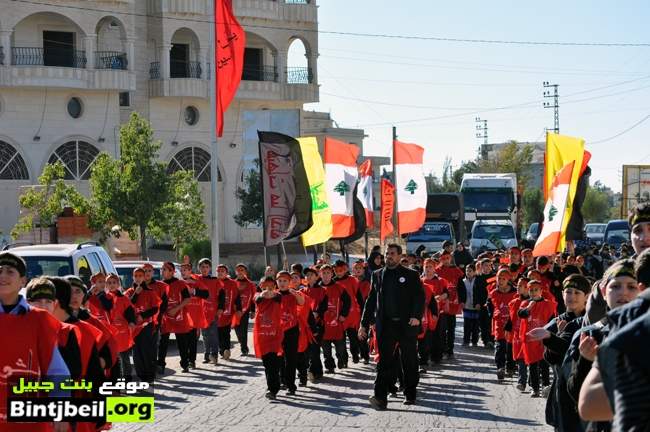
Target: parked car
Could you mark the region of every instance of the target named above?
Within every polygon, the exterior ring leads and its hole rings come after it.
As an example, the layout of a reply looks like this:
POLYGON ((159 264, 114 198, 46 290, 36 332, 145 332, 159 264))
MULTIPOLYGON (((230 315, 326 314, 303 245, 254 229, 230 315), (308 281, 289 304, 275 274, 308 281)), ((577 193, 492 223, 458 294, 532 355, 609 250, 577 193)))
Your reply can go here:
POLYGON ((525 239, 530 242, 536 242, 540 234, 540 224, 538 223, 532 223, 529 228, 526 234, 525 239))
POLYGON ((585 237, 592 243, 599 246, 603 243, 604 236, 607 224, 601 223, 590 223, 585 225, 584 232, 585 230, 585 237))
POLYGON ((603 242, 618 249, 622 243, 630 241, 630 237, 629 224, 627 220, 619 219, 621 220, 613 220, 608 222, 605 229, 603 242))
POLYGON ((112 261, 104 248, 95 242, 86 242, 78 244, 54 244, 26 245, 12 244, 5 246, 3 250, 9 250, 13 253, 22 257, 26 263, 28 281, 35 277, 42 276, 64 276, 73 274, 79 276, 86 285, 90 285, 90 279, 93 274, 100 272, 108 273, 116 271, 112 261))
MULTIPOLYGON (((154 269, 154 273, 153 278, 160 280, 161 278, 161 271, 163 263, 162 261, 153 261, 134 260, 130 261, 115 261, 114 263, 117 273, 121 279, 122 287, 127 288, 133 285, 133 269, 140 267, 146 263, 150 263, 154 269)), ((175 264, 176 269, 175 274, 175 278, 181 279, 182 277, 180 271, 180 264, 175 264)))
POLYGON ((473 257, 477 257, 480 253, 491 250, 491 251, 510 248, 518 245, 514 228, 511 221, 505 220, 478 220, 474 222, 472 229, 470 243, 470 251, 473 257))

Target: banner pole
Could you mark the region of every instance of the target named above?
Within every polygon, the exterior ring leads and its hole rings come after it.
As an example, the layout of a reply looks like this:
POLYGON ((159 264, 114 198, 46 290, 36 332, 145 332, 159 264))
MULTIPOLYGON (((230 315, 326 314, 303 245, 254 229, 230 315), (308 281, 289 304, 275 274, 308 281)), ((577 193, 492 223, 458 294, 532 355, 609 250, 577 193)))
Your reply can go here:
POLYGON ((395 225, 393 236, 397 242, 399 238, 399 231, 398 208, 398 199, 397 182, 395 164, 395 142, 397 139, 397 130, 394 125, 392 128, 392 158, 393 184, 395 188, 394 193, 394 208, 393 210, 395 225))
POLYGON ((220 260, 219 230, 220 230, 218 206, 219 201, 218 180, 218 155, 217 132, 217 96, 216 91, 217 87, 218 55, 216 40, 216 27, 218 21, 216 3, 211 1, 212 7, 214 22, 209 33, 210 47, 213 58, 210 82, 210 138, 211 164, 210 168, 211 180, 211 256, 213 265, 217 265, 220 260))

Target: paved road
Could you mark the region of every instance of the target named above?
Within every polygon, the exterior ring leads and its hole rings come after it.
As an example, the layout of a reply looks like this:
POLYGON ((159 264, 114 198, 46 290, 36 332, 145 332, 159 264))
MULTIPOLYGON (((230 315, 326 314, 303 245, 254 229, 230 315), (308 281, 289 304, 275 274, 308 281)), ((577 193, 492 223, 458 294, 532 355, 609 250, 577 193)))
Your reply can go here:
POLYGON ((401 398, 389 400, 389 411, 377 412, 369 407, 367 399, 372 392, 373 366, 359 364, 326 377, 322 383, 299 389, 296 395, 291 397, 281 391, 277 401, 269 402, 263 397, 265 390, 264 372, 260 361, 252 357, 240 358, 237 346, 233 351, 234 355, 229 362, 221 361, 218 366, 202 365, 186 374, 180 372, 177 355, 168 360, 167 374, 156 386, 155 424, 121 424, 114 427, 115 431, 255 431, 373 431, 383 430, 412 431, 548 431, 553 430, 544 424, 544 399, 534 399, 517 391, 512 380, 499 384, 494 373, 490 352, 483 348, 465 348, 458 346, 455 360, 447 362, 439 369, 428 373, 421 378, 417 406, 403 406, 401 398))

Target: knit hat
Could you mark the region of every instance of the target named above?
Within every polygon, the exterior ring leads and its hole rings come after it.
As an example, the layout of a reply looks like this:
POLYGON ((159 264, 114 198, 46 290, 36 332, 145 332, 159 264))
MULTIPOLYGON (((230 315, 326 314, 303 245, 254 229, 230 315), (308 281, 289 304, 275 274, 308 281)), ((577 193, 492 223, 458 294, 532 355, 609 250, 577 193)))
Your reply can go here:
POLYGON ((572 274, 563 280, 563 289, 567 289, 572 288, 581 291, 587 295, 591 292, 592 288, 591 284, 587 278, 579 274, 572 274))

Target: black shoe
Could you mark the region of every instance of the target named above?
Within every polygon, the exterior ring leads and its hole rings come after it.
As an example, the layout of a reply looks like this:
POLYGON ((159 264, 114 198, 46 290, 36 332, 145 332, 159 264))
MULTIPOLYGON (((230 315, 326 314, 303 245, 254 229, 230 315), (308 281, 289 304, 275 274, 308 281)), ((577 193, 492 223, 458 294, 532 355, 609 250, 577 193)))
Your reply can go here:
POLYGON ((505 376, 505 370, 503 369, 498 369, 497 372, 497 377, 499 381, 500 381, 504 380, 505 376))
POLYGON ((357 357, 355 358, 354 356, 352 361, 354 364, 358 364, 359 362, 359 358, 357 357))
POLYGON ((296 393, 296 389, 289 389, 288 391, 287 389, 287 394, 290 395, 295 395, 296 393))
POLYGON ((335 372, 336 371, 332 368, 330 369, 326 369, 325 372, 327 374, 334 374, 335 372))
POLYGON ((157 373, 160 375, 164 375, 165 371, 165 366, 163 365, 158 365, 157 368, 157 373))
POLYGON ((205 359, 201 362, 204 364, 207 364, 211 362, 209 358, 203 358, 205 359))
POLYGON ((189 362, 189 368, 192 369, 196 369, 196 363, 194 362, 189 362))
POLYGON ((427 373, 427 369, 424 366, 420 366, 419 373, 421 374, 425 374, 427 373))
POLYGON ((416 401, 415 399, 408 399, 408 398, 403 401, 403 405, 415 405, 416 401))
POLYGON ((287 386, 285 384, 281 384, 280 389, 281 390, 287 390, 287 386))
POLYGON ((373 408, 379 411, 382 411, 387 409, 387 403, 386 401, 382 401, 375 397, 376 396, 372 396, 369 398, 369 402, 373 408))
POLYGON ((364 357, 363 362, 363 364, 366 365, 370 364, 369 363, 369 359, 365 359, 364 357))
POLYGON ((447 359, 452 359, 454 358, 454 354, 453 352, 449 352, 448 354, 447 352, 447 359))
POLYGON ((299 382, 299 386, 302 387, 306 387, 307 385, 307 381, 306 379, 304 380, 300 380, 299 382))
POLYGON ((265 395, 266 398, 270 400, 276 400, 276 394, 271 392, 272 391, 267 391, 265 395))
POLYGON ((513 369, 506 369, 506 376, 509 377, 513 377, 515 374, 515 370, 513 369))
POLYGON ((183 368, 182 367, 182 371, 183 373, 187 373, 189 372, 189 368, 187 367, 183 368))

